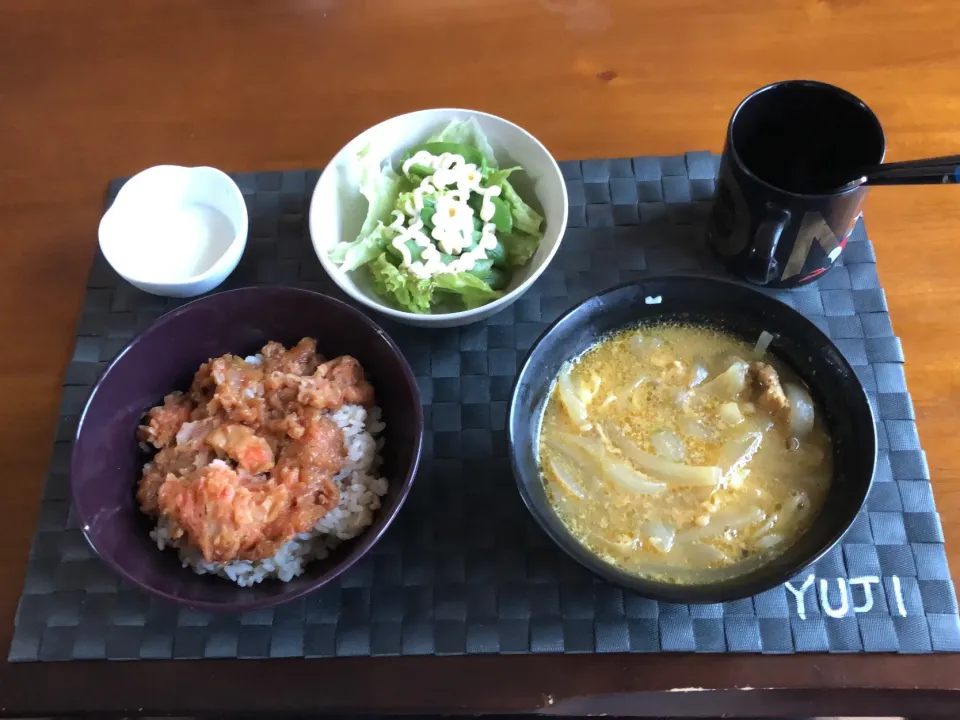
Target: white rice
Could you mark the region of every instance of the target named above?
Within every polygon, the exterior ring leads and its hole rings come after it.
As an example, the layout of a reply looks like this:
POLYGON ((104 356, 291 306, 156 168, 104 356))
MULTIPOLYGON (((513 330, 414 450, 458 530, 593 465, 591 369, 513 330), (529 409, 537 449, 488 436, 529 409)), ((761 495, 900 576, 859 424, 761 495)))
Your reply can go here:
POLYGON ((341 542, 355 537, 372 523, 374 515, 388 489, 387 479, 377 476, 376 471, 382 461, 378 453, 383 443, 375 438, 384 430, 379 407, 375 407, 368 411, 360 405, 345 405, 328 416, 343 429, 347 458, 344 468, 333 478, 341 492, 338 505, 320 519, 311 532, 298 535, 283 545, 274 556, 257 562, 237 561, 226 563, 207 563, 196 548, 182 547, 170 539, 165 522, 162 518, 151 534, 159 549, 177 546, 183 566, 192 568, 197 574, 216 574, 231 580, 244 588, 274 577, 286 583, 300 575, 311 560, 323 558, 341 542))

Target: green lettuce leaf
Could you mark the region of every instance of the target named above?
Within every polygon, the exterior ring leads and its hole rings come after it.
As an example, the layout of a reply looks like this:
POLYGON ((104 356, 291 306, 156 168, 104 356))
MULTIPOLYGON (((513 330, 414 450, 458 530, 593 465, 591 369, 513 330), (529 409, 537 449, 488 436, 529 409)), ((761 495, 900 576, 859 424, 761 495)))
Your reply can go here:
POLYGON ((405 181, 391 167, 388 159, 382 166, 378 160, 370 155, 369 146, 359 152, 356 157, 360 170, 359 190, 368 203, 367 213, 359 233, 354 241, 338 243, 328 251, 330 259, 339 265, 344 272, 350 272, 370 262, 380 255, 387 242, 387 235, 390 231, 383 225, 392 220, 392 214, 405 181))
POLYGON ((368 200, 368 211, 357 239, 364 238, 372 233, 380 222, 386 224, 391 220, 392 212, 396 206, 397 200, 402 188, 402 178, 391 167, 389 158, 381 165, 378 160, 369 156, 369 146, 356 155, 361 167, 359 191, 368 200))
POLYGON ((387 235, 390 231, 384 226, 380 224, 368 235, 349 243, 339 243, 329 250, 329 256, 331 260, 339 265, 344 272, 349 272, 369 263, 379 256, 388 244, 387 235))
POLYGON ((520 197, 507 179, 502 181, 502 197, 511 207, 511 212, 515 228, 529 235, 535 236, 539 239, 542 235, 540 227, 544 219, 526 203, 520 197))
POLYGON ((434 289, 433 284, 430 279, 421 279, 391 264, 385 252, 370 263, 369 267, 374 288, 384 298, 391 301, 401 309, 420 314, 429 313, 434 289))
POLYGON ((492 289, 486 282, 475 275, 465 272, 461 273, 442 273, 433 277, 434 284, 436 289, 459 295, 464 303, 467 309, 477 308, 501 297, 504 293, 492 289))
POLYGON ((426 142, 444 142, 457 143, 477 148, 483 156, 489 168, 496 168, 497 164, 494 152, 488 140, 475 119, 471 117, 465 121, 453 120, 439 133, 429 138, 426 142))
POLYGON ((498 239, 502 244, 506 253, 506 264, 509 266, 522 266, 529 262, 539 247, 540 237, 515 233, 513 234, 501 234, 498 239))
POLYGON ((509 175, 516 171, 522 170, 521 166, 515 166, 515 167, 498 170, 489 169, 483 173, 482 178, 486 187, 501 186, 504 181, 509 177, 509 175))

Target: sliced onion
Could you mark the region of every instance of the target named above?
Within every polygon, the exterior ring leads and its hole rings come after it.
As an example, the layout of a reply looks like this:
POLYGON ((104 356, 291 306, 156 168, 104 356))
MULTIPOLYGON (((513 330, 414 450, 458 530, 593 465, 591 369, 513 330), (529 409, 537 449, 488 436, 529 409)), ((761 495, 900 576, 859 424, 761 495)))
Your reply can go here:
POLYGON ((661 339, 652 337, 646 338, 638 333, 628 340, 628 348, 632 353, 638 357, 643 358, 650 352, 659 349, 664 344, 661 339))
POLYGON ((734 489, 738 489, 742 487, 747 478, 752 471, 748 469, 741 469, 732 473, 731 473, 725 478, 727 486, 734 489))
POLYGON ((719 458, 719 464, 725 478, 745 468, 762 444, 763 436, 760 432, 748 432, 740 436, 727 441, 721 448, 719 458))
POLYGON ((648 376, 640 376, 634 381, 626 386, 626 390, 619 396, 618 405, 620 407, 626 407, 631 401, 635 392, 640 386, 649 381, 648 376))
POLYGON ((621 488, 638 494, 653 495, 663 492, 667 486, 663 483, 656 482, 648 476, 633 469, 624 463, 608 459, 603 461, 602 467, 606 476, 616 485, 621 488))
POLYGON ((645 355, 644 339, 642 335, 638 334, 630 338, 627 342, 627 346, 628 350, 639 357, 645 355))
POLYGON ((736 509, 730 509, 722 510, 711 516, 709 524, 703 527, 694 527, 678 533, 676 539, 679 544, 714 537, 723 533, 729 529, 740 529, 765 520, 765 515, 761 509, 754 506, 744 510, 736 509))
POLYGON ((719 397, 725 397, 730 398, 734 397, 744 390, 746 383, 748 368, 747 362, 737 361, 732 364, 722 373, 712 380, 703 385, 703 389, 708 391, 719 397))
POLYGON ((762 358, 766 353, 772 341, 775 339, 773 335, 766 331, 762 331, 754 348, 754 352, 757 356, 762 358))
POLYGON ((647 536, 649 543, 657 550, 662 553, 669 553, 673 548, 676 535, 676 528, 657 520, 652 520, 644 523, 639 530, 641 534, 647 536))
POLYGON ((556 487, 552 487, 550 495, 552 503, 558 515, 570 517, 572 518, 577 516, 581 507, 579 500, 572 495, 559 491, 556 487))
POLYGON ((775 513, 769 517, 765 523, 755 532, 754 536, 759 538, 768 534, 776 525, 779 521, 779 514, 775 513))
POLYGON ((577 395, 581 402, 586 406, 590 404, 600 388, 602 381, 600 376, 592 373, 589 383, 584 382, 580 384, 577 390, 577 395))
POLYGON ((584 489, 576 479, 571 471, 562 464, 550 458, 547 464, 549 468, 560 485, 571 494, 580 499, 584 499, 586 494, 584 489))
POLYGON ((715 487, 721 479, 721 471, 719 467, 705 466, 693 466, 672 462, 643 451, 614 424, 608 421, 603 427, 611 443, 642 471, 649 473, 657 479, 676 485, 685 486, 715 487))
POLYGON ((781 535, 775 534, 771 534, 763 537, 756 541, 756 547, 762 551, 766 551, 783 543, 784 539, 781 535))
POLYGON ((813 429, 815 414, 812 398, 806 389, 795 383, 784 383, 782 387, 790 406, 789 419, 789 430, 791 435, 801 439, 807 436, 813 429))
POLYGON ((667 430, 662 430, 653 434, 650 439, 656 453, 662 457, 675 461, 682 461, 686 459, 686 448, 682 439, 677 434, 667 430))
POLYGON ((586 408, 575 389, 570 374, 572 367, 568 361, 561 366, 557 381, 558 390, 561 402, 573 422, 579 427, 585 427, 589 425, 586 408))
POLYGON ((630 554, 637 550, 638 538, 631 539, 621 542, 615 542, 607 539, 595 534, 588 533, 583 537, 587 542, 603 550, 610 551, 619 554, 630 554))
POLYGON ((730 559, 725 553, 714 547, 706 544, 697 542, 683 547, 682 549, 687 560, 700 565, 709 565, 717 563, 729 563, 730 559))
POLYGON ((718 412, 720 419, 726 424, 732 426, 740 424, 744 419, 739 406, 734 402, 728 402, 720 406, 718 412))
POLYGON ((567 433, 558 433, 551 439, 559 448, 570 447, 574 447, 587 454, 594 462, 599 462, 606 453, 606 449, 601 441, 594 437, 589 437, 567 433))
POLYGON ((691 376, 689 384, 689 388, 695 388, 704 382, 710 374, 705 362, 702 359, 696 358, 691 368, 691 376))
POLYGON ((780 521, 780 514, 775 513, 766 519, 768 520, 756 530, 753 536, 758 538, 762 537, 771 531, 780 521))
POLYGON ((712 439, 716 434, 706 426, 702 421, 689 418, 680 421, 680 430, 682 434, 689 438, 696 439, 712 439))
POLYGON ((775 427, 775 423, 769 416, 764 413, 758 413, 751 416, 749 423, 744 427, 749 427, 753 432, 758 432, 763 436, 775 427))
POLYGON ((599 463, 595 456, 576 445, 568 443, 560 443, 551 439, 546 442, 547 447, 571 469, 579 479, 578 485, 592 491, 596 486, 596 476, 599 463))

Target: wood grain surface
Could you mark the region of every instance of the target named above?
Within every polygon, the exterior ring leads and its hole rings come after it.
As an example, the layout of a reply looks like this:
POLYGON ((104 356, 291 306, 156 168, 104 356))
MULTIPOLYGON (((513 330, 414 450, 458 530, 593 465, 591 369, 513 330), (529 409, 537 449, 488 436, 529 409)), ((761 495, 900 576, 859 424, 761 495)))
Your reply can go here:
MULTIPOLYGON (((376 122, 403 111, 432 106, 473 107, 505 116, 536 134, 559 159, 677 153, 693 149, 721 150, 725 122, 738 100, 755 88, 778 79, 808 77, 842 85, 871 104, 886 128, 890 160, 960 152, 960 5, 951 0, 538 0, 4 0, 0 5, 0 355, 0 460, 6 473, 0 492, 6 533, 0 548, 0 649, 6 654, 52 435, 62 372, 68 358, 107 181, 157 163, 208 164, 230 171, 321 167, 349 138, 376 122)), ((875 188, 865 210, 896 332, 903 338, 907 371, 956 580, 960 564, 960 458, 956 436, 960 423, 960 316, 955 308, 960 296, 960 188, 875 188)), ((697 662, 703 686, 960 689, 960 664, 944 658, 761 658, 697 662)), ((111 671, 4 667, 0 668, 0 712, 42 709, 137 711, 137 673, 128 664, 124 689, 85 696, 74 685, 109 682, 111 671), (64 695, 41 694, 57 678, 64 695), (23 683, 38 690, 32 705, 23 683)), ((667 688, 666 675, 631 673, 625 658, 594 692, 624 692, 667 688)), ((523 699, 551 693, 549 679, 538 671, 543 686, 459 709, 531 709, 523 699)), ((191 702, 170 689, 143 691, 155 710, 184 710, 191 702)), ((188 662, 165 676, 175 686, 188 662)), ((469 677, 450 678, 453 687, 468 687, 469 677)), ((336 707, 363 707, 359 696, 336 707)), ((457 710, 447 692, 439 705, 457 710)), ((413 709, 409 698, 390 707, 413 709)), ((566 659, 556 667, 581 667, 566 659)))

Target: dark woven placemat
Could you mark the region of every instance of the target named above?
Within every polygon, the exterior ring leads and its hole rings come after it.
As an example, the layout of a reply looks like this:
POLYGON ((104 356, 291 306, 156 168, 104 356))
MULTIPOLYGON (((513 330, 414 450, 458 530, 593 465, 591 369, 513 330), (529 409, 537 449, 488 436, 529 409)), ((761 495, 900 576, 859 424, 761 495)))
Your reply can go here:
MULTIPOLYGON (((66 374, 60 420, 10 653, 13 661, 107 659, 645 651, 761 652, 960 651, 960 620, 928 474, 905 381, 900 341, 894 336, 871 245, 861 224, 853 233, 840 264, 812 286, 775 295, 805 313, 837 342, 867 387, 878 418, 879 462, 868 505, 839 547, 791 583, 745 601, 688 607, 646 600, 597 580, 556 549, 530 518, 518 496, 508 465, 505 422, 507 400, 519 361, 546 324, 571 305, 608 286, 647 275, 689 270, 724 273, 703 245, 703 225, 714 186, 717 158, 707 152, 682 156, 563 163, 571 203, 569 227, 559 254, 537 284, 517 304, 482 323, 448 330, 415 330, 377 318, 403 349, 418 376, 427 419, 423 468, 396 523, 365 561, 310 597, 275 609, 231 617, 177 609, 125 585, 93 555, 70 512, 67 471, 71 437, 84 402, 99 372, 138 330, 181 302, 145 295, 118 279, 99 254, 92 269, 74 354, 66 374)), ((250 237, 243 261, 224 287, 261 283, 286 283, 337 294, 312 252, 305 217, 316 171, 235 175, 250 209, 250 237)), ((112 198, 123 181, 111 185, 112 198)))

